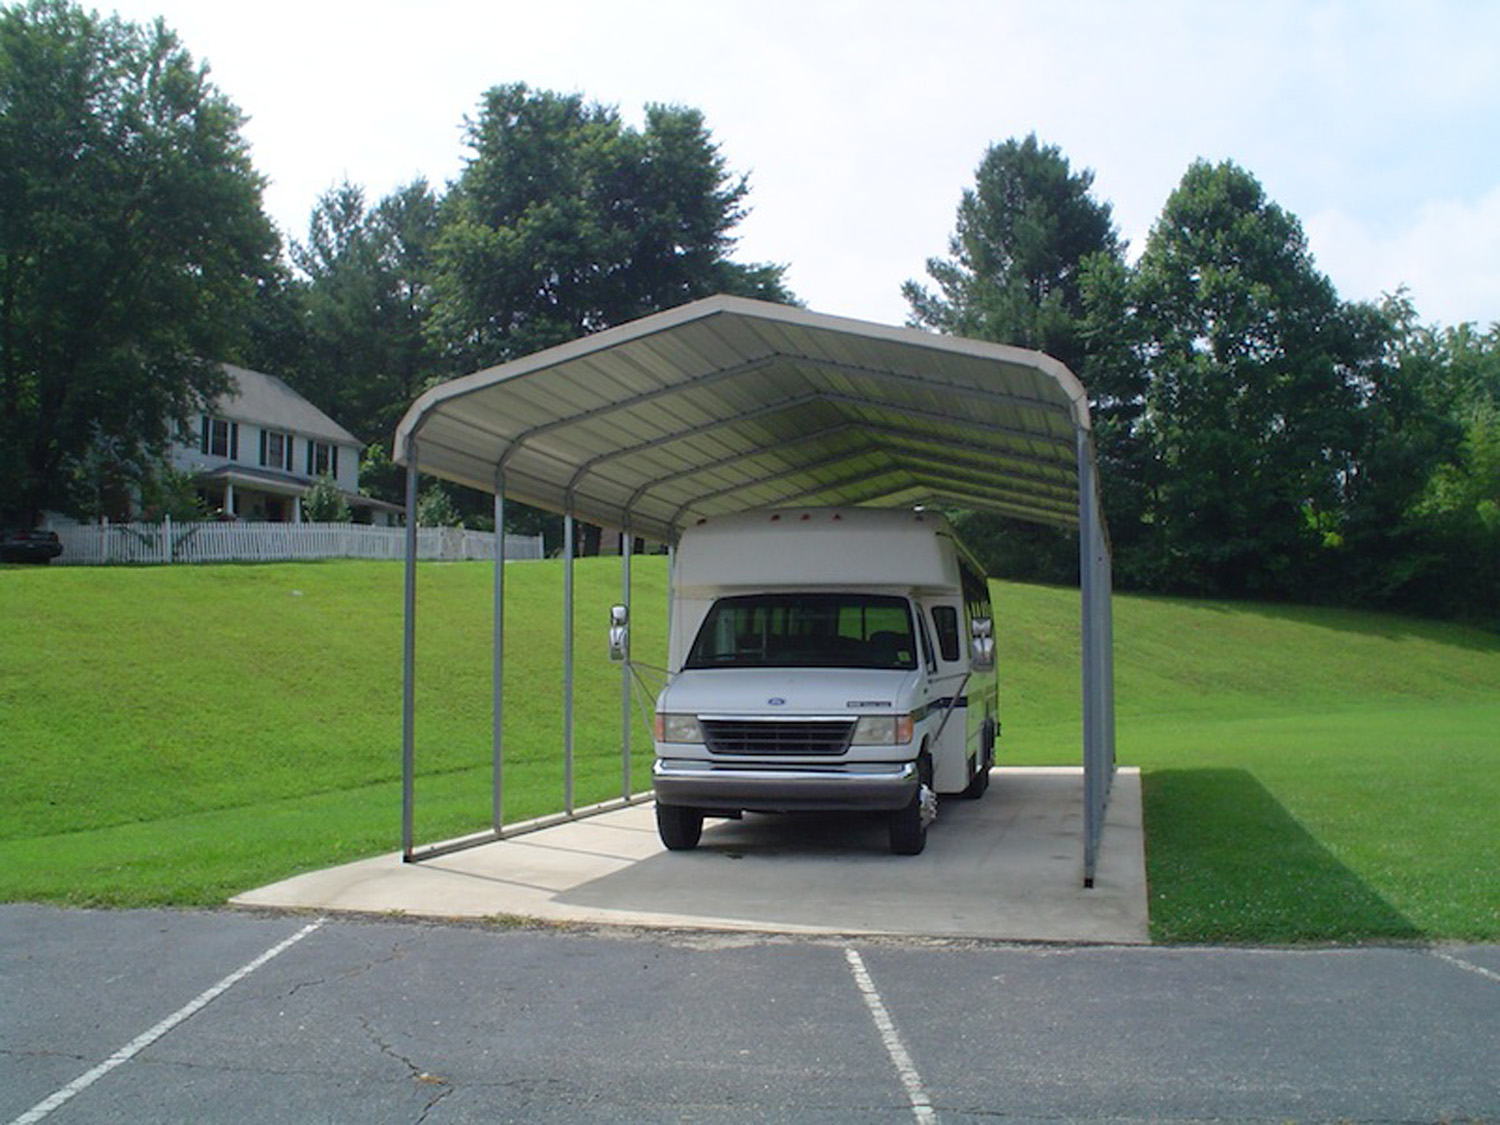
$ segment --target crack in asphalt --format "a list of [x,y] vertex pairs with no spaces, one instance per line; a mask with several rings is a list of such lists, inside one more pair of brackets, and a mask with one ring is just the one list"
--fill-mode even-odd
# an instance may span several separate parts
[[413,1083],[435,1086],[434,1094],[427,1100],[416,1122],[421,1125],[436,1106],[455,1091],[456,1087],[449,1079],[429,1072],[398,1051],[379,1034],[366,1016],[359,1016],[359,1024],[369,1039],[382,1054],[396,1061],[406,1068]]
[[320,977],[298,981],[291,985],[285,995],[289,998],[305,988],[314,988],[333,982],[348,981],[373,971],[377,968],[402,960],[407,957],[410,951],[408,942],[397,942],[386,955],[370,959],[331,977]]

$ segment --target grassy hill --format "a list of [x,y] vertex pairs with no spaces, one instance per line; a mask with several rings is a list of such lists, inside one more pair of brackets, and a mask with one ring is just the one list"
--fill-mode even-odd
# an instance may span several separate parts
[[[119,569],[0,568],[0,687],[5,783],[0,789],[0,898],[119,904],[209,903],[292,872],[391,849],[399,844],[401,567],[390,563],[333,563]],[[1342,611],[1123,597],[1115,599],[1119,760],[1143,768],[1154,931],[1160,939],[1277,941],[1500,937],[1500,769],[1500,637],[1452,626]],[[484,826],[488,819],[490,567],[463,562],[419,567],[418,837],[430,841]],[[1078,592],[1000,583],[996,588],[1005,764],[1078,762]],[[561,568],[552,562],[508,567],[507,821],[561,807]],[[604,658],[607,607],[619,590],[618,560],[583,560],[578,567],[577,804],[619,795],[620,672]],[[635,656],[664,663],[665,560],[649,557],[635,565]],[[635,735],[637,787],[649,778],[649,740],[642,720]]]

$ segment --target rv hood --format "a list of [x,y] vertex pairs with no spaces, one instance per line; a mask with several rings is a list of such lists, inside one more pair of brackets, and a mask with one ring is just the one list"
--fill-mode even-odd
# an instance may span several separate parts
[[920,673],[910,670],[819,668],[732,668],[687,670],[679,674],[662,693],[658,708],[665,712],[698,714],[858,716],[862,714],[904,713],[927,701],[913,699]]

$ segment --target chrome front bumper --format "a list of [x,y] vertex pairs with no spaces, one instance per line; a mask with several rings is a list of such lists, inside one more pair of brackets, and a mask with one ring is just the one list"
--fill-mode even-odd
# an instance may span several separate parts
[[916,762],[856,764],[832,766],[763,766],[729,765],[689,759],[657,759],[652,769],[656,800],[665,805],[697,807],[706,809],[781,812],[820,810],[860,810],[889,811],[905,807],[919,790],[919,776]]

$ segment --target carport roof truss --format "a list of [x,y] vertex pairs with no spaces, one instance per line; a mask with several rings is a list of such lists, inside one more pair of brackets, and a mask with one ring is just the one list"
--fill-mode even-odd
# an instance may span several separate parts
[[838,318],[742,298],[718,295],[437,386],[417,400],[398,428],[394,458],[430,474],[657,541],[670,542],[693,519],[751,508],[785,506],[943,504],[998,512],[1031,521],[1070,527],[1078,525],[1078,437],[1090,428],[1086,392],[1070,372],[1051,357],[1015,348]]

